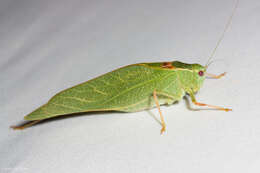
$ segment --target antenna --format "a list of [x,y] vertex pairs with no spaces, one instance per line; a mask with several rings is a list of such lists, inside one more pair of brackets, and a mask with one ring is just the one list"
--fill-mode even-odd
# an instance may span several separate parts
[[210,61],[211,61],[216,52],[216,51],[224,37],[225,34],[230,25],[235,12],[238,6],[238,4],[239,0],[236,0],[236,3],[232,12],[226,24],[222,34],[218,41],[217,42],[216,46],[213,50],[207,62],[205,68],[206,66],[206,70],[207,68],[211,63]]

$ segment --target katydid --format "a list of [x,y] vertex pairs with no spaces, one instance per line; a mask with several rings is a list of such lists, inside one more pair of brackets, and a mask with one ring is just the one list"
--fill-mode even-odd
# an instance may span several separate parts
[[30,121],[29,123],[19,126],[12,126],[13,129],[23,129],[46,119],[64,115],[73,115],[79,113],[103,111],[110,111],[133,112],[145,110],[155,107],[158,109],[160,116],[162,128],[161,133],[165,131],[166,126],[161,112],[160,105],[168,104],[172,104],[182,99],[187,93],[191,98],[192,102],[196,105],[201,106],[205,106],[219,110],[227,111],[231,111],[231,109],[197,102],[195,95],[200,89],[204,81],[206,76],[217,79],[225,75],[225,73],[217,75],[207,73],[207,69],[213,56],[223,37],[230,23],[238,3],[238,1],[227,23],[223,32],[206,65],[182,63],[178,61],[169,62],[147,63],[142,63],[130,65],[120,68],[93,79],[60,92],[53,97],[44,105],[24,117],[24,119]]

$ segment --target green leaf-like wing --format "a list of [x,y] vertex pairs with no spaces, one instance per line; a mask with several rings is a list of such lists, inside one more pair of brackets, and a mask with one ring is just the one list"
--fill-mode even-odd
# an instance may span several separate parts
[[39,120],[53,117],[61,115],[94,111],[122,111],[129,112],[141,110],[149,108],[150,104],[150,98],[154,89],[161,89],[168,86],[173,79],[173,71],[165,70],[158,68],[153,68],[146,64],[137,64],[124,67],[108,73],[96,78],[63,91],[59,93],[50,99],[47,104],[44,105],[34,111],[25,117],[26,120]]

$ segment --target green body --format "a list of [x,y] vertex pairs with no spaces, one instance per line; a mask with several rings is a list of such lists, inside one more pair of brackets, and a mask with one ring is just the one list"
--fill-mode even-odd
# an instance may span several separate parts
[[171,104],[182,99],[186,93],[196,93],[200,88],[206,76],[197,75],[199,71],[206,71],[205,67],[198,64],[187,64],[176,61],[167,63],[167,67],[163,65],[166,63],[147,63],[135,64],[123,67],[86,82],[65,90],[59,93],[50,99],[47,104],[40,107],[31,113],[25,116],[25,120],[40,120],[63,115],[94,111],[115,111],[132,112],[139,111],[151,108],[155,106],[155,103],[152,96],[155,89],[158,94],[158,99],[160,104]]

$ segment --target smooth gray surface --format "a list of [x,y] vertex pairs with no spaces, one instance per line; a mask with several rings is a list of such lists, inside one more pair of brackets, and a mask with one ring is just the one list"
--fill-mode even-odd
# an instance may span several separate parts
[[[122,1],[66,0],[47,0],[43,1],[27,0],[1,0],[0,5],[0,151],[0,172],[52,173],[63,172],[127,172],[165,172],[186,173],[197,172],[201,173],[260,172],[260,115],[259,111],[260,99],[259,91],[260,83],[260,53],[259,49],[260,41],[260,0],[241,1],[228,31],[216,54],[215,61],[209,68],[209,72],[215,73],[228,72],[227,76],[218,80],[207,80],[196,98],[201,102],[232,107],[234,111],[229,113],[218,111],[188,111],[185,101],[162,109],[167,125],[167,132],[161,137],[159,133],[161,126],[147,111],[125,114],[117,113],[101,114],[94,116],[80,116],[43,123],[23,131],[12,131],[9,126],[21,123],[24,116],[44,103],[57,92],[122,66],[140,62],[167,61],[178,60],[190,63],[194,62],[205,64],[221,33],[234,5],[234,1],[178,0],[171,1],[145,0]],[[150,110],[158,117],[157,109]]]

